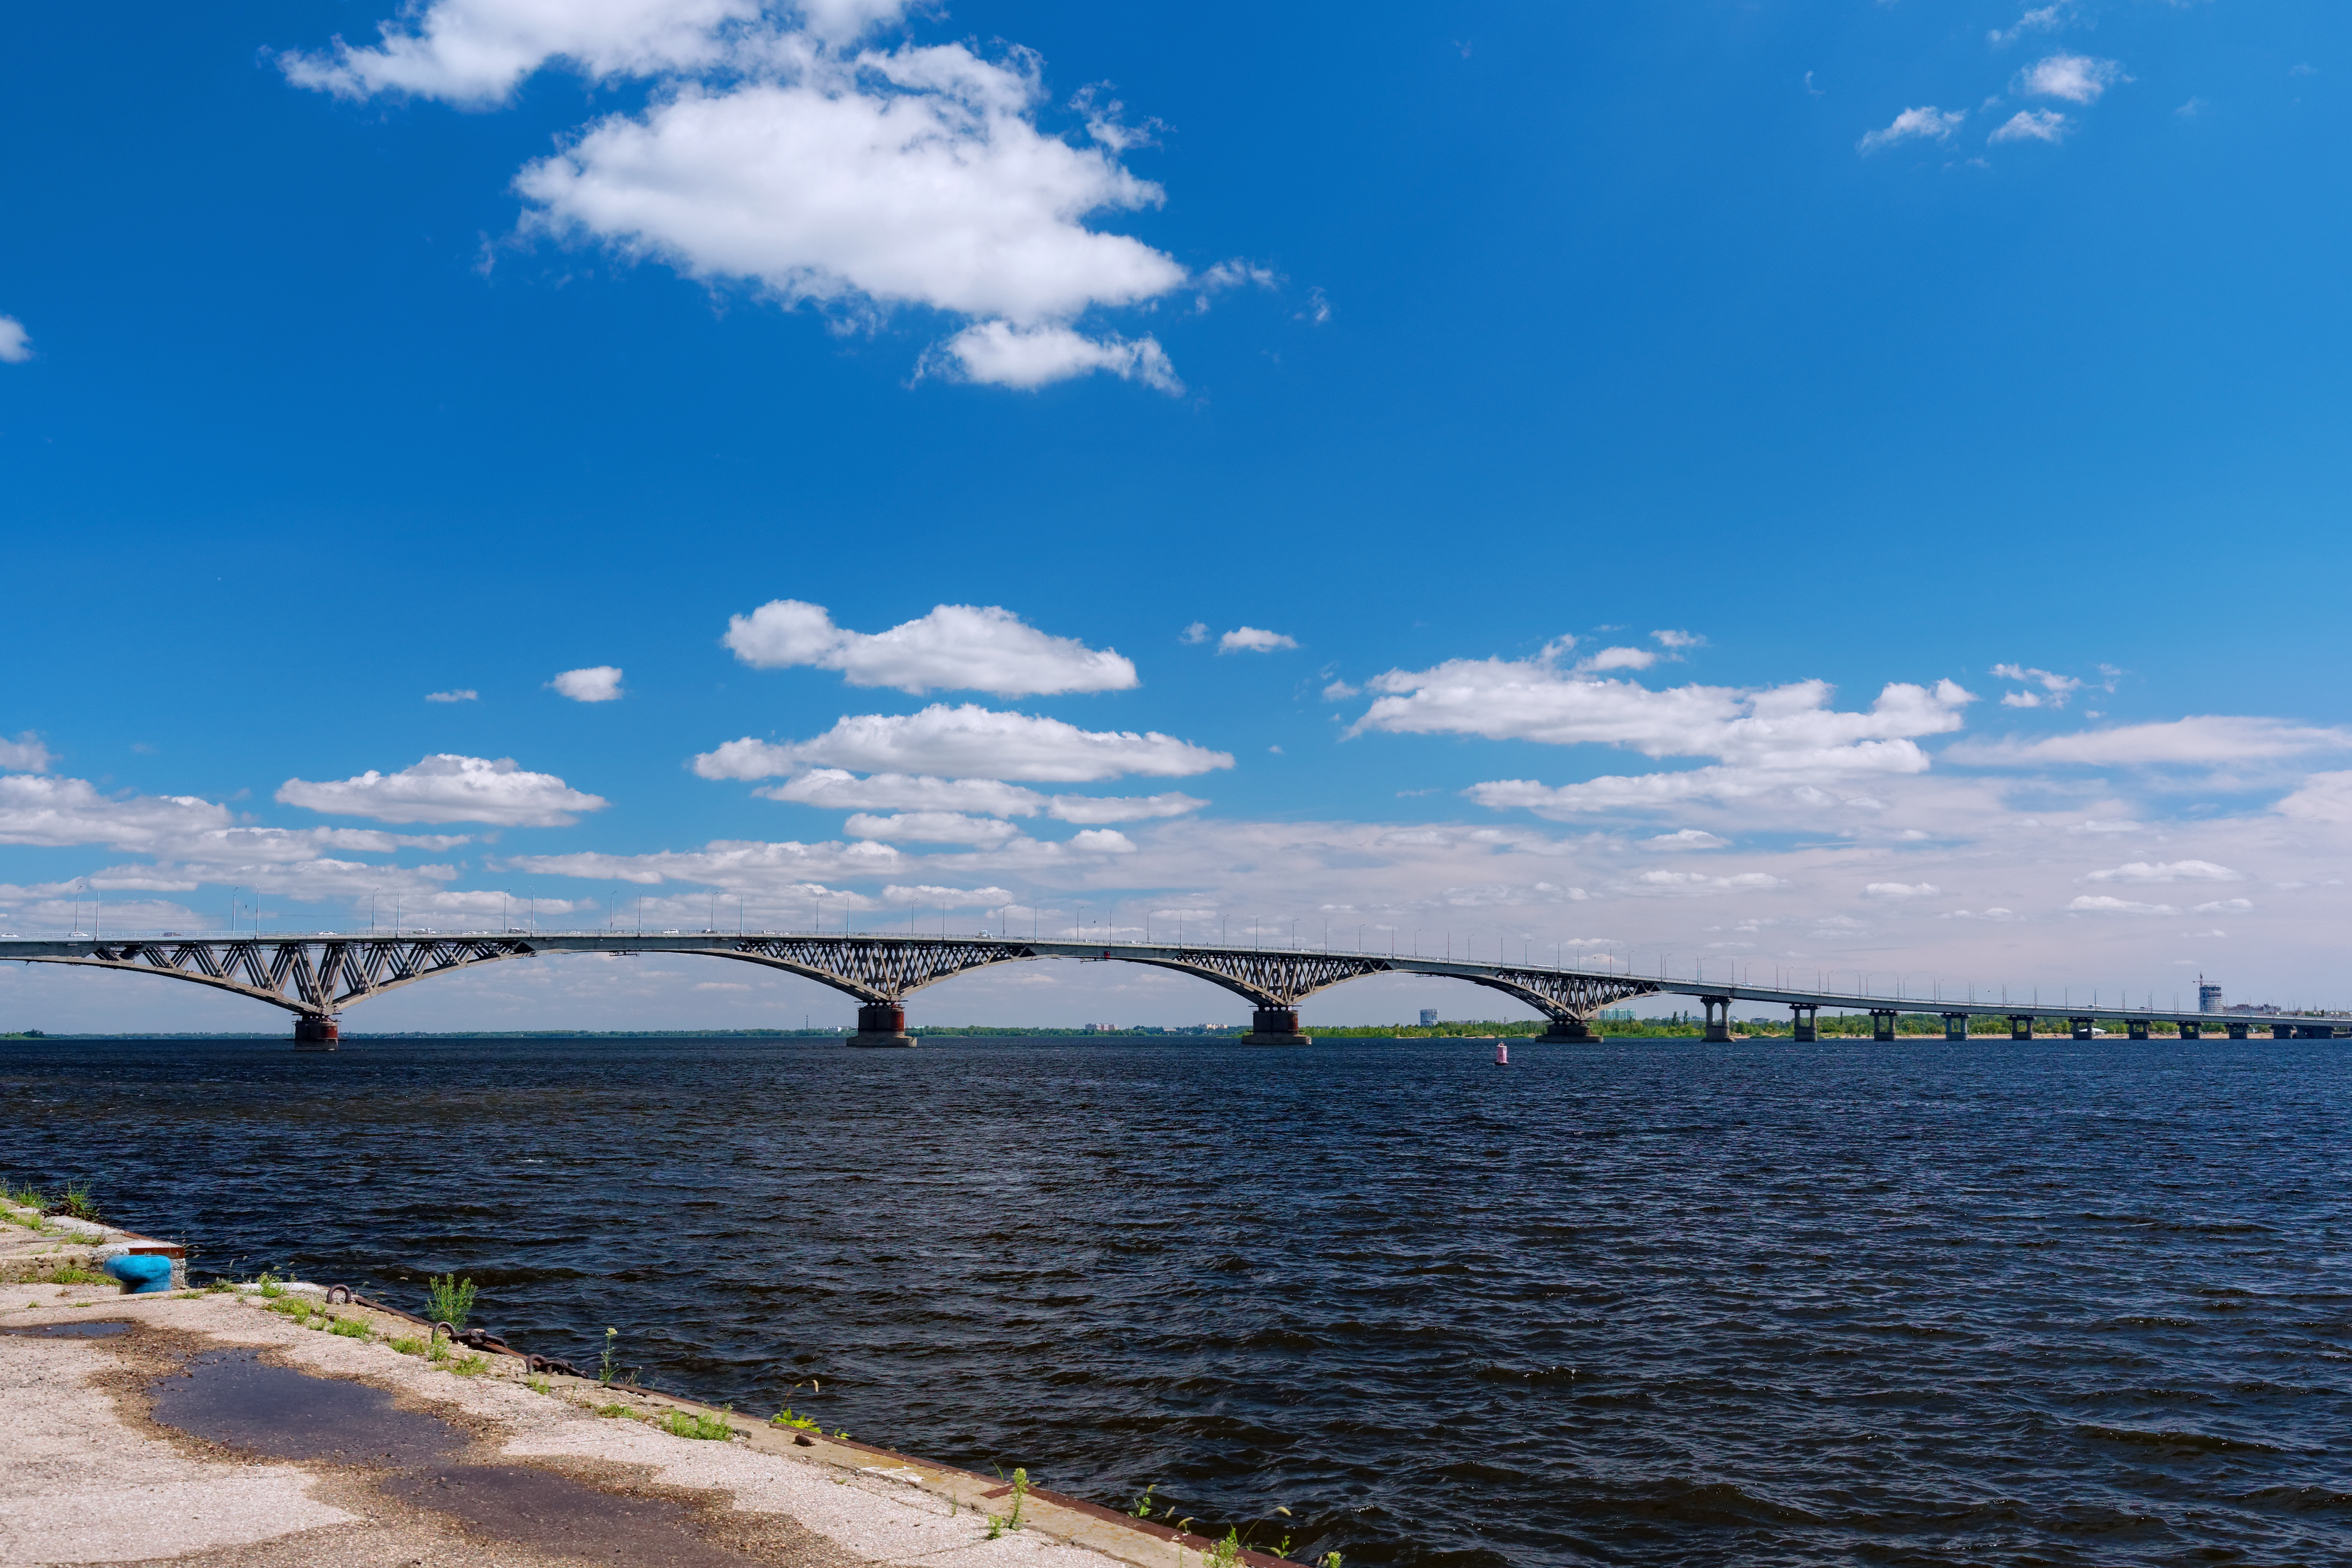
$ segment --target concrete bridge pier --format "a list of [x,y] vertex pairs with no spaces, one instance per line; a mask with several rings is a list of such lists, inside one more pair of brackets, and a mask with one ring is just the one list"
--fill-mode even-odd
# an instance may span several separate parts
[[2032,1038],[2034,1017],[2028,1016],[2009,1016],[2010,1037],[2012,1041],[2026,1041]]
[[2150,1037],[2150,1021],[2147,1019],[2126,1019],[2127,1037],[2133,1040],[2146,1041]]
[[1260,1045],[1307,1045],[1312,1043],[1311,1038],[1300,1033],[1297,1008],[1257,1006],[1254,1008],[1252,1029],[1241,1037],[1243,1043]]
[[2249,1037],[2249,1026],[2242,1023],[2231,1023],[2225,1026],[2228,1037],[2231,1040],[2246,1040]]
[[2201,1039],[2201,1024],[2185,1021],[2179,1025],[2179,1036],[2182,1039]]
[[1554,1017],[1538,1039],[1550,1042],[1584,1043],[1600,1043],[1601,1037],[1594,1033],[1587,1020],[1578,1017]]
[[1818,1004],[1790,1004],[1792,1016],[1792,1040],[1799,1042],[1813,1042],[1818,1040]]
[[1969,1015],[1964,1012],[1955,1012],[1946,1011],[1942,1016],[1945,1027],[1945,1039],[1951,1042],[1965,1042],[1968,1037]]
[[865,1004],[859,1006],[856,1030],[845,1039],[845,1044],[853,1047],[903,1048],[916,1047],[917,1040],[906,1033],[903,1006],[896,1004]]
[[1895,1010],[1873,1009],[1871,1013],[1873,1023],[1873,1037],[1874,1041],[1892,1042],[1896,1038],[1895,1028],[1901,1013]]
[[1727,996],[1700,996],[1705,1012],[1704,1040],[1712,1043],[1727,1043],[1731,1040],[1730,1014],[1731,998]]
[[2090,1040],[2093,1037],[2092,1032],[2096,1021],[2091,1016],[2072,1016],[2069,1020],[2072,1038],[2078,1040]]
[[292,1042],[297,1050],[331,1051],[339,1047],[339,1021],[333,1015],[306,1013],[297,1016]]

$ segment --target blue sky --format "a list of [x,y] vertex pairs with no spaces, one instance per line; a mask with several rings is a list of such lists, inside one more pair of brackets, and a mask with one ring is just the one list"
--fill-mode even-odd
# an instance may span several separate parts
[[[2240,995],[2333,1001],[2352,806],[2352,734],[2326,609],[2345,564],[2344,16],[2320,5],[1947,3],[1321,10],[596,0],[549,22],[519,0],[12,13],[0,368],[11,605],[0,723],[0,928],[152,928],[340,926],[396,899],[408,923],[477,930],[512,896],[570,925],[644,896],[650,923],[700,924],[738,899],[751,924],[888,923],[925,900],[934,923],[1237,921],[1612,954],[1619,963],[2175,992],[2208,972]],[[352,1026],[770,1024],[845,1005],[802,982],[583,960],[420,986],[353,1015]],[[940,1021],[1223,1018],[1232,1000],[1173,977],[1047,965],[956,982],[919,999]],[[0,1019],[48,1027],[235,1027],[257,1009],[120,976],[0,973]],[[1484,1010],[1487,998],[1403,981],[1328,993],[1310,1018]]]

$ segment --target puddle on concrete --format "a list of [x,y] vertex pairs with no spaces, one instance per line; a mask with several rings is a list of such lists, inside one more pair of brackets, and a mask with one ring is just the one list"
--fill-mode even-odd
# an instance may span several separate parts
[[276,1458],[325,1460],[372,1466],[425,1466],[463,1449],[470,1439],[461,1430],[433,1415],[397,1408],[389,1394],[363,1384],[318,1378],[259,1362],[252,1351],[209,1352],[192,1358],[181,1373],[159,1379],[150,1386],[155,1421],[203,1437]]
[[576,1557],[677,1568],[734,1568],[756,1561],[709,1544],[692,1531],[688,1509],[674,1501],[605,1493],[558,1474],[524,1466],[467,1465],[450,1461],[469,1445],[466,1432],[436,1416],[397,1407],[390,1394],[366,1384],[317,1377],[260,1362],[251,1350],[196,1354],[182,1371],[150,1384],[153,1420],[193,1435],[274,1458],[333,1462],[394,1470],[375,1483],[386,1494],[418,1508],[456,1519],[478,1534]]
[[52,1338],[108,1338],[126,1333],[132,1326],[131,1322],[119,1321],[78,1321],[0,1329],[0,1335]]
[[685,1507],[664,1500],[613,1496],[548,1471],[520,1466],[452,1466],[404,1473],[381,1483],[381,1490],[415,1506],[454,1517],[485,1536],[530,1545],[553,1553],[631,1563],[660,1563],[666,1568],[737,1568],[754,1560],[709,1544],[693,1533]]

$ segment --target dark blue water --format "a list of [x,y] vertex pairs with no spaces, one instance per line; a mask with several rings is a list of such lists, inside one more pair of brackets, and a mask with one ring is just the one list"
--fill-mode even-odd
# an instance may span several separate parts
[[201,1244],[195,1271],[269,1266],[421,1304],[421,1276],[451,1268],[483,1283],[479,1319],[526,1347],[586,1361],[616,1326],[624,1357],[661,1384],[761,1411],[787,1401],[864,1438],[975,1468],[1024,1464],[1049,1487],[1120,1503],[1150,1482],[1206,1526],[1292,1515],[1293,1556],[1338,1549],[1357,1563],[2151,1563],[2352,1562],[2352,1280],[2345,1183],[2352,1042],[1518,1045],[1507,1069],[1476,1042],[1342,1042],[1286,1052],[1213,1044],[944,1041],[898,1054],[796,1042],[360,1042],[311,1056],[276,1042],[0,1044],[0,1170],[20,1181],[87,1177],[117,1219]]

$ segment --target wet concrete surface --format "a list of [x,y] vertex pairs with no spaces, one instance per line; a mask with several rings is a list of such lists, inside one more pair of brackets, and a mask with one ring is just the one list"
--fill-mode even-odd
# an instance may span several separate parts
[[379,1489],[411,1505],[456,1518],[476,1535],[530,1544],[540,1551],[604,1562],[665,1564],[667,1568],[739,1568],[756,1560],[712,1545],[693,1532],[686,1508],[661,1499],[613,1496],[550,1472],[523,1465],[448,1466],[404,1473],[379,1483]]
[[130,1322],[120,1321],[84,1321],[0,1329],[0,1334],[37,1338],[89,1339],[109,1338],[127,1333],[132,1326]]
[[177,1372],[149,1384],[152,1419],[160,1425],[259,1457],[359,1468],[374,1491],[407,1506],[448,1519],[471,1539],[526,1545],[535,1553],[601,1563],[660,1563],[668,1568],[731,1568],[759,1561],[711,1544],[694,1529],[691,1510],[667,1500],[604,1491],[536,1466],[464,1463],[473,1439],[465,1430],[431,1414],[401,1408],[384,1390],[352,1381],[320,1378],[260,1360],[255,1350],[226,1350],[196,1353]]

